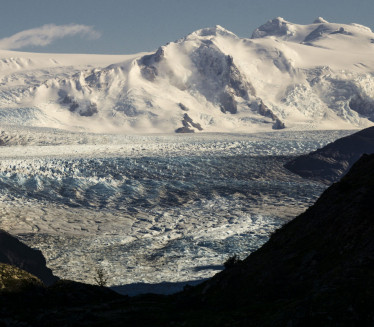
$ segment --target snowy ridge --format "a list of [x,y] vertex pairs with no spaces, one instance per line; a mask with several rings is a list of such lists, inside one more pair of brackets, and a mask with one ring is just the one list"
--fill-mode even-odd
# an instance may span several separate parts
[[153,53],[128,56],[101,56],[32,54],[8,51],[0,51],[0,116],[3,123],[19,125],[53,127],[74,130],[111,133],[238,132],[269,131],[273,129],[356,129],[372,125],[374,120],[374,56],[374,34],[369,28],[356,24],[344,24],[330,23],[320,17],[309,25],[294,24],[278,17],[261,26],[253,32],[251,39],[241,38],[220,26],[198,30],[181,39],[163,46]]

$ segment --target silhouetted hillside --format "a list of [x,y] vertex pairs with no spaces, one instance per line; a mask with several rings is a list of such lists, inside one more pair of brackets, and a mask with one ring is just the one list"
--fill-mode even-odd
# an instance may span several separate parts
[[374,293],[374,155],[364,155],[341,181],[329,187],[312,207],[276,232],[264,246],[252,254],[241,263],[230,269],[224,271],[190,292],[190,297],[183,295],[186,303],[194,303],[199,310],[206,310],[212,316],[222,316],[222,323],[244,326],[374,326],[374,310],[372,306]]
[[36,276],[41,280],[47,285],[52,284],[59,279],[53,275],[50,269],[46,267],[46,261],[42,253],[38,250],[32,249],[8,233],[0,229],[0,263],[10,264],[22,269]]
[[346,173],[353,164],[355,162],[365,153],[369,154],[374,153],[374,127],[371,127],[346,137],[341,138],[330,144],[309,154],[300,156],[292,160],[284,165],[287,169],[303,177],[322,181],[329,184],[338,180]]

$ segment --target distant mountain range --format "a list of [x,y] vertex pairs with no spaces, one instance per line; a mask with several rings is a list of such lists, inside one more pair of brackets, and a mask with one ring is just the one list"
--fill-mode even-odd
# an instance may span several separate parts
[[42,54],[17,52],[0,50],[0,121],[5,124],[53,127],[104,132],[139,133],[166,132],[251,132],[278,129],[357,129],[374,125],[374,34],[369,28],[356,24],[345,24],[329,23],[320,17],[310,25],[298,25],[276,17],[255,30],[250,38],[241,38],[220,26],[198,30],[181,39],[163,46],[153,53],[144,53],[127,56]]

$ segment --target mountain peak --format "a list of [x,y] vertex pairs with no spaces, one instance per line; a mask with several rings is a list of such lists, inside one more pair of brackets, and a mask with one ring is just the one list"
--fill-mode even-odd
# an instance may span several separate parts
[[236,38],[238,38],[235,34],[230,31],[219,25],[214,25],[216,26],[200,29],[190,34],[189,36],[207,37],[212,36],[228,36]]
[[313,22],[313,24],[330,23],[328,21],[321,17],[317,17]]
[[277,17],[271,20],[270,20],[255,30],[252,35],[252,39],[258,38],[262,38],[268,36],[292,36],[294,35],[294,31],[293,24],[285,20],[285,19],[281,17]]

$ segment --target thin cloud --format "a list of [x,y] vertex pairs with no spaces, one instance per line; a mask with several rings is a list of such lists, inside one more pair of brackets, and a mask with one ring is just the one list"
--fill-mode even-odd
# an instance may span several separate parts
[[74,24],[64,25],[59,25],[49,24],[36,28],[22,31],[11,36],[6,38],[0,39],[0,49],[5,49],[10,50],[19,49],[28,46],[45,46],[50,44],[55,40],[70,36],[78,35],[92,39],[96,39],[100,37],[100,33],[96,31],[90,26]]

